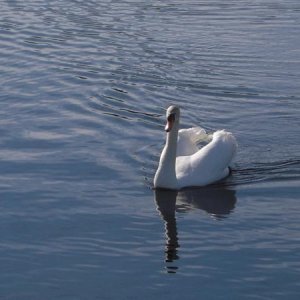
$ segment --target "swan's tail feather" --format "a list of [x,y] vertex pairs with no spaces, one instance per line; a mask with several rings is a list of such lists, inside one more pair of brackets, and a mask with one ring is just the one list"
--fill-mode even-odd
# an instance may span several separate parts
[[235,154],[238,146],[236,139],[232,133],[225,130],[219,130],[213,133],[213,140],[217,140],[223,143],[223,145],[226,145],[226,149],[228,149],[231,154],[232,152],[232,158]]

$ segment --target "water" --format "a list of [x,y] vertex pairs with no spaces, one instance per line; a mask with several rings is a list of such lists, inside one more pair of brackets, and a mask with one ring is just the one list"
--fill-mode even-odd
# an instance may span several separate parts
[[[30,0],[26,1],[1,1],[0,38],[1,91],[0,130],[0,211],[1,253],[0,299],[269,299],[298,299],[300,292],[299,184],[300,180],[299,131],[300,93],[300,5],[297,0],[233,1],[111,1]],[[199,125],[210,131],[225,128],[233,132],[239,143],[238,154],[234,162],[232,176],[217,186],[178,192],[152,191],[151,184],[164,140],[164,110],[171,103],[182,107],[182,127]]]

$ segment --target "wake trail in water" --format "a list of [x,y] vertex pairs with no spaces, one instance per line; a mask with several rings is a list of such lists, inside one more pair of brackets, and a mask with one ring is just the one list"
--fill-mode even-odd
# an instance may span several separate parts
[[294,159],[284,160],[265,163],[257,163],[252,166],[248,168],[242,168],[242,166],[238,166],[237,168],[233,168],[232,177],[229,181],[229,185],[238,185],[249,184],[259,182],[269,182],[283,180],[300,180],[300,159],[296,158]]

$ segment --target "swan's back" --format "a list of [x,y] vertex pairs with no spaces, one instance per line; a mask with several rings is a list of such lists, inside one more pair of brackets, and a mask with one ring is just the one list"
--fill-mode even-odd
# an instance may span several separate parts
[[176,164],[176,175],[180,188],[187,186],[199,186],[206,185],[219,180],[227,176],[229,172],[228,167],[235,154],[237,146],[236,140],[232,134],[224,130],[214,132],[211,142],[192,155],[188,156],[177,157]]

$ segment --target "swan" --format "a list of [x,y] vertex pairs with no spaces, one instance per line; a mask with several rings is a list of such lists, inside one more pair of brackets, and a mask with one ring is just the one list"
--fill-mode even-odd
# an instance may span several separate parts
[[[207,135],[204,129],[199,127],[179,130],[180,110],[178,106],[170,106],[166,112],[167,123],[165,129],[166,133],[166,142],[161,154],[158,168],[155,174],[153,183],[155,188],[162,188],[178,190],[185,187],[198,186],[204,186],[213,183],[222,179],[229,175],[229,166],[235,154],[237,147],[237,143],[233,134],[224,130],[218,130],[211,135]],[[201,140],[209,140],[209,143],[200,149],[196,145]]]

